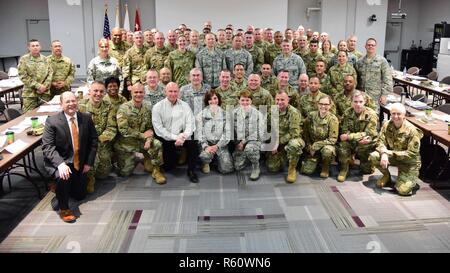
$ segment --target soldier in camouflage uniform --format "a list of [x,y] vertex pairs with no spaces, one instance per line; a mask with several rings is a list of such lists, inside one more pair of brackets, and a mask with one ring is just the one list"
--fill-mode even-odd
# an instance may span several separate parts
[[269,91],[266,90],[261,87],[261,83],[260,76],[256,74],[251,74],[249,77],[248,82],[248,86],[245,90],[251,93],[252,106],[253,106],[260,111],[259,106],[266,106],[267,111],[269,111],[271,106],[274,104],[274,100],[272,96]]
[[72,62],[68,57],[62,55],[62,43],[58,40],[54,40],[52,43],[52,55],[49,55],[47,58],[51,65],[53,71],[51,87],[51,97],[57,95],[61,95],[65,91],[70,91],[72,82],[73,82],[75,73],[75,66]]
[[119,152],[117,165],[121,176],[129,176],[133,171],[135,167],[135,152],[142,152],[144,156],[144,169],[148,172],[152,173],[152,176],[157,184],[165,184],[166,178],[160,173],[160,167],[163,163],[163,154],[161,142],[154,137],[152,122],[150,105],[143,101],[144,97],[144,86],[139,83],[132,86],[132,100],[121,105],[117,113],[117,122],[119,134],[118,138],[115,144],[115,149]]
[[300,36],[300,38],[298,40],[298,48],[292,52],[298,55],[303,59],[309,52],[307,37],[305,36]]
[[244,65],[238,63],[234,65],[233,75],[233,79],[231,83],[234,89],[239,91],[244,89],[247,88],[248,84],[248,82],[245,76],[245,72]]
[[225,30],[221,29],[219,29],[217,33],[217,39],[216,50],[218,50],[222,52],[223,53],[225,53],[226,50],[231,48],[230,44],[228,44],[226,38],[226,34]]
[[121,39],[121,32],[120,28],[113,28],[111,34],[112,39],[109,41],[109,45],[110,49],[109,54],[117,60],[120,68],[124,67],[123,66],[123,59],[127,49],[126,48],[122,40]]
[[158,73],[155,69],[151,69],[147,72],[146,77],[146,81],[145,92],[144,101],[148,102],[151,107],[151,108],[157,103],[162,100],[166,97],[165,95],[164,88],[162,85],[158,84]]
[[143,37],[142,32],[136,31],[134,35],[134,45],[125,53],[124,60],[124,65],[122,68],[123,79],[126,84],[128,91],[131,86],[138,82],[143,83],[145,82],[146,74],[148,70],[147,65],[145,61],[145,49],[143,46]]
[[265,53],[265,59],[264,63],[268,63],[269,64],[273,67],[273,63],[275,59],[278,55],[282,53],[282,49],[281,44],[283,40],[283,34],[279,31],[278,31],[274,33],[275,38],[274,43],[267,46]]
[[106,92],[104,84],[101,82],[93,82],[90,87],[88,99],[84,99],[79,102],[79,112],[91,113],[98,137],[98,145],[94,167],[87,173],[87,192],[90,193],[94,192],[95,178],[102,179],[107,178],[112,168],[111,160],[112,156],[112,149],[113,141],[116,135],[117,131],[116,111],[113,105],[103,99]]
[[382,172],[383,177],[377,181],[376,186],[381,188],[391,183],[391,177],[388,169],[389,165],[398,167],[398,177],[394,187],[400,195],[407,196],[412,194],[412,191],[416,185],[416,181],[419,175],[419,170],[421,166],[420,149],[420,141],[423,136],[422,131],[405,119],[406,109],[401,103],[394,103],[390,109],[391,119],[383,125],[380,132],[376,150],[370,154],[369,161]]
[[273,70],[275,75],[278,75],[279,71],[284,70],[289,71],[289,84],[294,88],[298,88],[297,81],[300,74],[306,74],[306,68],[304,63],[301,57],[293,53],[292,52],[292,48],[291,43],[287,40],[282,41],[282,54],[278,55],[275,59],[273,63]]
[[[267,48],[270,44],[269,42],[263,40],[263,30],[260,28],[255,28],[254,35],[254,45],[262,50],[263,54],[263,58],[264,58],[264,54]],[[264,59],[263,62],[264,64]]]
[[90,84],[95,81],[99,81],[104,82],[105,79],[111,76],[118,77],[120,80],[122,77],[121,70],[118,61],[113,57],[109,56],[109,44],[108,40],[101,38],[98,43],[99,51],[98,56],[92,59],[89,64],[87,70],[87,82]]
[[149,49],[154,47],[155,45],[154,41],[154,37],[153,32],[149,29],[148,29],[143,32],[144,38],[144,45],[145,51],[148,51]]
[[334,66],[329,69],[329,73],[328,73],[330,77],[331,89],[332,89],[331,94],[336,94],[338,91],[343,89],[343,84],[344,80],[343,80],[346,75],[352,75],[356,80],[357,76],[357,75],[355,70],[352,65],[350,65],[347,61],[347,52],[345,51],[339,51],[338,54],[338,63]]
[[280,91],[285,91],[289,98],[289,104],[295,108],[299,108],[299,104],[300,96],[296,89],[289,85],[288,81],[289,79],[289,72],[285,70],[281,70],[278,74],[277,79],[277,85],[273,86],[270,86],[268,90],[271,94],[274,99],[276,95]]
[[158,84],[165,88],[168,83],[172,81],[172,75],[171,71],[167,67],[163,67],[159,72],[159,82]]
[[248,77],[253,71],[254,66],[251,54],[247,50],[242,48],[243,40],[242,36],[235,35],[233,38],[232,47],[224,52],[227,68],[230,70],[234,69],[236,64],[242,64],[244,67],[246,77]]
[[171,52],[177,49],[178,48],[177,41],[177,34],[173,31],[175,30],[169,30],[167,34],[167,42],[165,46],[168,51]]
[[239,106],[233,111],[234,129],[234,141],[235,149],[233,153],[234,166],[237,171],[243,170],[248,160],[252,166],[252,171],[250,175],[250,180],[255,180],[259,179],[260,173],[260,167],[259,163],[261,146],[262,143],[259,130],[260,129],[265,127],[262,115],[256,108],[252,106],[252,95],[248,90],[244,90],[239,93]]
[[357,61],[357,57],[352,53],[348,51],[347,42],[344,40],[340,40],[338,44],[338,51],[336,55],[329,61],[329,66],[330,68],[335,65],[339,63],[338,56],[339,51],[343,51],[347,53],[347,64],[348,62],[353,68]]
[[360,91],[356,91],[352,96],[352,107],[348,108],[344,113],[340,127],[340,140],[338,148],[338,157],[340,165],[340,171],[337,180],[340,182],[344,182],[348,174],[350,162],[352,159],[354,153],[360,161],[360,169],[363,174],[369,174],[373,173],[373,168],[371,164],[368,160],[370,153],[374,151],[378,133],[377,131],[378,121],[377,113],[372,109],[365,106],[365,95]]
[[329,75],[325,73],[327,69],[327,65],[325,61],[323,60],[319,60],[316,62],[315,75],[318,79],[319,77],[320,85],[320,91],[324,93],[331,96],[333,95],[332,92],[333,91],[331,87],[330,79]]
[[19,62],[18,69],[19,78],[24,84],[22,95],[23,99],[23,113],[30,111],[42,104],[43,100],[47,101],[51,98],[50,89],[53,71],[51,66],[46,57],[40,54],[41,47],[38,40],[33,39],[28,42],[28,47],[29,53],[21,57]]
[[306,95],[310,94],[309,87],[309,78],[307,74],[301,74],[298,79],[298,92],[300,97]]
[[203,77],[203,83],[210,85],[213,89],[220,85],[219,84],[219,76],[221,71],[226,68],[226,64],[224,55],[220,51],[215,49],[215,38],[213,34],[209,34],[205,36],[206,43],[206,47],[201,50],[197,53],[196,58],[195,66],[201,70]]
[[189,38],[190,42],[187,48],[187,49],[195,54],[195,55],[203,49],[203,47],[199,42],[199,35],[198,31],[194,30],[192,30],[189,35]]
[[228,147],[229,140],[231,139],[230,131],[226,122],[226,113],[221,107],[221,101],[220,96],[216,91],[212,90],[212,91],[207,92],[204,98],[204,104],[208,106],[201,111],[196,117],[196,138],[198,139],[201,148],[199,156],[203,163],[202,170],[203,173],[210,173],[210,164],[215,157],[217,159],[218,167],[218,171],[223,174],[229,173],[233,171],[233,162]]
[[357,83],[358,89],[367,93],[375,102],[379,102],[384,106],[386,103],[386,96],[393,92],[392,72],[386,59],[380,55],[376,55],[376,40],[373,38],[369,38],[366,42],[367,55],[358,60],[355,67],[358,75]]
[[191,84],[186,85],[180,88],[180,99],[185,102],[189,105],[195,117],[200,112],[201,112],[204,107],[204,97],[207,92],[211,90],[211,87],[207,84],[202,83],[202,75],[200,69],[194,67],[190,72],[190,80]]
[[[232,87],[231,82],[231,72],[226,69],[221,71],[220,76],[220,86],[215,89],[216,93],[220,96],[220,101],[221,101],[220,105],[223,110],[227,111],[227,112],[232,110],[238,103],[237,90]],[[227,108],[231,108],[228,111]]]
[[192,51],[187,51],[186,46],[186,38],[183,36],[179,36],[177,40],[178,47],[179,48],[171,52],[170,52],[165,62],[165,67],[169,68],[172,73],[174,83],[175,82],[180,86],[188,84],[188,79],[190,70],[194,67],[195,63],[195,55]]
[[357,59],[358,60],[363,57],[363,54],[356,49],[357,43],[357,37],[353,35],[351,35],[347,40],[348,51],[351,53],[353,53]]
[[[319,107],[318,103],[320,99],[328,96],[320,91],[320,81],[316,76],[312,76],[309,80],[309,94],[304,95],[300,96],[299,103],[299,107],[298,109],[301,113],[303,117],[308,117],[313,113],[311,112],[318,111]],[[331,101],[330,111],[334,114],[336,113],[336,109],[335,104]]]
[[[267,152],[267,160],[266,162],[268,170],[272,172],[277,172],[281,170],[287,161],[289,166],[286,181],[289,183],[293,183],[296,181],[297,175],[296,167],[305,144],[301,137],[302,131],[302,121],[301,116],[297,109],[289,104],[290,100],[286,91],[282,90],[276,94],[275,99],[278,111],[278,120],[274,122],[278,125],[278,128],[271,127],[275,132],[276,139],[272,139],[273,143],[275,140],[275,146],[272,151]],[[269,118],[269,125],[272,126],[272,122]]]
[[321,158],[322,164],[322,169],[319,177],[326,178],[329,176],[329,167],[336,154],[335,147],[339,132],[338,124],[339,124],[337,117],[333,114],[330,111],[332,100],[328,95],[327,95],[319,100],[319,110],[312,113],[306,120],[304,126],[304,139],[306,144],[307,158],[303,163],[301,171],[306,174],[312,174],[315,170],[319,162],[319,158]]
[[[332,66],[331,62],[335,56],[336,54],[332,52],[332,46],[330,40],[327,40],[322,43],[321,50],[322,58],[325,62],[326,63],[328,68],[329,68]],[[328,70],[327,71],[328,73]]]
[[272,74],[272,69],[270,64],[263,64],[261,68],[261,87],[265,89],[270,91],[271,86],[276,86],[278,85],[278,81],[276,76]]
[[131,31],[127,31],[126,34],[126,40],[125,38],[124,43],[127,51],[129,49],[134,45],[134,35],[135,33]]
[[255,45],[254,44],[254,38],[253,33],[249,32],[246,32],[244,38],[245,36],[245,50],[246,50],[251,54],[253,63],[253,69],[252,73],[259,73],[261,69],[261,67],[264,62],[264,54],[263,50]]
[[117,111],[120,105],[128,101],[127,100],[126,98],[119,94],[119,90],[120,82],[119,78],[115,77],[109,77],[105,80],[105,84],[107,93],[103,100],[110,103],[113,107],[115,111]]
[[[334,101],[336,105],[338,119],[342,120],[342,116],[344,115],[345,110],[351,107],[351,99],[356,90],[355,87],[356,85],[354,76],[350,75],[345,75],[343,82],[343,90],[337,93],[334,98]],[[370,97],[364,92],[361,94],[364,96],[365,106],[374,110],[376,110],[376,105]]]
[[306,67],[306,72],[310,78],[315,72],[315,69],[316,63],[319,59],[323,59],[320,53],[319,52],[319,44],[317,40],[311,40],[309,44],[309,53],[304,56],[303,60]]
[[144,57],[146,66],[147,66],[147,70],[150,69],[154,69],[158,71],[159,70],[164,67],[164,63],[168,57],[170,50],[164,46],[164,42],[165,40],[163,32],[159,32],[155,34],[155,47],[151,48],[146,52]]

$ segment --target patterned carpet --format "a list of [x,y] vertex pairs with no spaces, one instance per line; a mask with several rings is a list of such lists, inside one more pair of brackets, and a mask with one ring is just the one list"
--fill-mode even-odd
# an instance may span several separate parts
[[336,183],[337,169],[333,169],[333,178],[323,180],[317,176],[308,177],[300,175],[295,185],[284,183],[284,174],[269,174],[264,171],[260,181],[248,181],[249,169],[242,173],[223,176],[213,172],[209,175],[200,174],[200,183],[192,184],[187,180],[184,167],[168,175],[168,184],[158,186],[139,166],[133,176],[127,179],[114,177],[98,183],[96,192],[80,203],[71,202],[71,206],[79,217],[74,225],[63,223],[54,209],[56,204],[53,192],[48,193],[21,222],[0,245],[0,252],[99,252],[103,253],[144,252],[183,253],[187,252],[230,253],[256,253],[265,252],[276,253],[329,252],[450,252],[450,190],[435,191],[427,184],[420,181],[420,188],[413,197],[399,197],[390,188],[378,189],[373,186],[381,174],[361,177],[355,169],[345,183]]

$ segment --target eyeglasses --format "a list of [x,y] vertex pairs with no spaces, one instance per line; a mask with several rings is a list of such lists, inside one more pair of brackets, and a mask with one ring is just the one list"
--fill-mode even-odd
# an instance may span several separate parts
[[367,47],[376,47],[376,45],[374,44],[366,44]]

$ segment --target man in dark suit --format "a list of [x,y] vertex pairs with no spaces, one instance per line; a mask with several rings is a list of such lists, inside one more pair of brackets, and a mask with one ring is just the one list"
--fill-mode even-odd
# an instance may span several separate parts
[[98,136],[90,114],[78,112],[78,105],[77,100],[74,94],[70,92],[64,92],[61,96],[61,105],[64,110],[56,115],[50,117],[46,120],[45,129],[42,140],[42,146],[44,157],[44,165],[47,171],[56,178],[56,197],[58,201],[60,210],[60,216],[64,222],[73,222],[76,218],[73,213],[69,208],[69,198],[72,197],[78,200],[82,200],[87,194],[86,187],[87,185],[86,174],[94,164],[96,153]]

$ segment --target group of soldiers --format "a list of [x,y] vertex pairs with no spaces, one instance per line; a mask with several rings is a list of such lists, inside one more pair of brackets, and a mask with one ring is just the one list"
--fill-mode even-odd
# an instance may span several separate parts
[[[164,34],[155,29],[128,34],[117,28],[112,30],[112,40],[99,40],[99,55],[90,62],[87,73],[90,86],[89,97],[79,101],[79,110],[92,113],[99,138],[96,166],[89,176],[88,191],[93,192],[95,177],[104,178],[110,173],[114,162],[120,175],[129,176],[136,165],[135,152],[144,154],[144,167],[160,185],[167,181],[160,168],[167,160],[163,147],[166,141],[174,141],[181,151],[181,162],[186,155],[184,142],[197,141],[202,172],[210,173],[210,163],[216,160],[218,172],[225,173],[241,170],[250,162],[251,170],[250,179],[259,179],[261,155],[265,160],[268,170],[275,172],[283,170],[283,166],[288,165],[287,182],[292,183],[297,180],[297,167],[302,158],[301,173],[311,174],[321,165],[320,177],[329,177],[331,163],[337,158],[339,165],[338,182],[344,182],[356,158],[360,160],[360,169],[363,174],[373,173],[375,167],[379,167],[384,176],[376,183],[380,188],[389,185],[391,180],[387,166],[399,166],[399,175],[395,187],[400,195],[410,195],[416,183],[420,166],[419,152],[421,132],[405,119],[405,108],[395,104],[391,109],[392,118],[382,126],[379,133],[378,113],[380,104],[386,104],[386,96],[392,92],[391,68],[383,57],[376,54],[376,39],[370,38],[365,42],[366,55],[356,51],[357,38],[353,35],[333,46],[327,33],[320,34],[300,27],[295,31],[288,29],[283,32],[249,26],[246,31],[239,30],[235,33],[232,24],[212,34],[212,22],[206,21],[202,35],[182,24],[175,30],[169,31],[166,45]],[[41,55],[39,41],[31,40],[28,45],[29,53],[20,59],[19,74],[24,84],[24,112],[33,109],[53,96],[70,89],[75,70],[73,63],[63,55],[60,41],[52,41],[52,55],[45,57]],[[171,118],[185,121],[174,127],[164,104],[175,106],[182,102],[183,110]],[[190,174],[191,181],[199,180]]]

